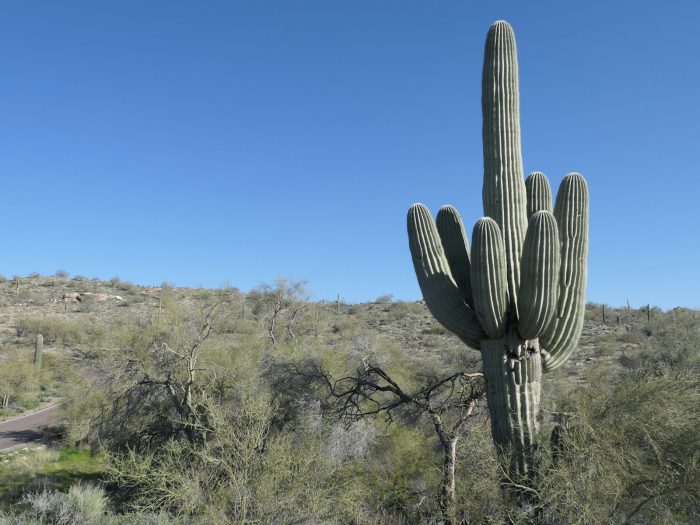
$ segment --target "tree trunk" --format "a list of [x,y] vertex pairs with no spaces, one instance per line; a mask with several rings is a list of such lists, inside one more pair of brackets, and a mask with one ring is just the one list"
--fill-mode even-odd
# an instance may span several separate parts
[[440,508],[446,525],[457,523],[455,513],[455,472],[456,456],[457,436],[451,437],[441,436],[444,454],[442,480],[440,489],[439,502]]

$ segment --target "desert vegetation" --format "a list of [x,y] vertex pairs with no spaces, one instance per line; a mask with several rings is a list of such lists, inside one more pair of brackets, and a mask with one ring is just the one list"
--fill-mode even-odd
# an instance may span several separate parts
[[[445,520],[445,467],[453,457],[453,519],[468,523],[532,522],[534,514],[541,523],[695,523],[700,516],[700,446],[698,406],[700,395],[700,312],[689,310],[630,309],[588,304],[580,348],[562,368],[543,377],[536,482],[529,509],[509,496],[509,465],[492,442],[478,354],[436,323],[423,304],[385,300],[363,304],[308,301],[304,284],[282,280],[244,294],[235,289],[211,290],[133,287],[126,307],[114,302],[98,303],[94,310],[53,300],[64,291],[44,284],[51,278],[35,277],[22,284],[31,300],[19,299],[11,282],[0,283],[3,374],[34,378],[18,381],[39,391],[45,383],[63,400],[64,425],[49,434],[46,448],[7,453],[0,464],[0,486],[3,518],[8,523],[426,523]],[[35,328],[56,327],[55,336],[46,337],[41,373],[34,368]],[[10,400],[7,410],[27,409],[19,395]],[[110,283],[90,282],[96,292],[109,292]]]

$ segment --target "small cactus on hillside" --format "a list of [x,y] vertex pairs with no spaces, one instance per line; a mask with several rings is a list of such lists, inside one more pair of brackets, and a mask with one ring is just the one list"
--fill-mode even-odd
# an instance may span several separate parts
[[409,244],[419,284],[426,303],[434,317],[469,346],[481,351],[494,441],[503,450],[512,450],[511,472],[518,476],[531,475],[534,467],[542,373],[554,370],[565,362],[577,346],[584,319],[588,236],[588,189],[584,178],[578,172],[567,175],[561,183],[553,210],[550,185],[542,173],[534,172],[524,181],[520,145],[518,69],[515,40],[511,25],[499,20],[491,26],[486,39],[482,85],[484,174],[483,187],[484,216],[474,226],[471,254],[460,216],[452,206],[441,207],[436,222],[423,204],[414,204],[408,211]]
[[34,366],[36,370],[40,370],[42,367],[43,345],[43,334],[38,334],[36,338],[34,353]]

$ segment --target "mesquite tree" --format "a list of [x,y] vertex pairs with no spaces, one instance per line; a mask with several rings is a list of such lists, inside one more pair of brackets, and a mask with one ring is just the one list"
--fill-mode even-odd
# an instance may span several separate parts
[[503,450],[511,450],[511,474],[518,477],[532,475],[537,436],[542,372],[554,370],[565,362],[577,346],[584,319],[588,233],[588,189],[584,178],[578,172],[567,175],[561,183],[553,211],[550,185],[542,173],[534,172],[524,181],[520,142],[518,70],[514,33],[508,22],[497,21],[490,28],[486,41],[482,82],[483,137],[484,166],[483,193],[484,216],[474,226],[471,254],[460,216],[452,206],[441,207],[435,223],[428,209],[421,204],[414,204],[408,211],[409,244],[419,284],[426,303],[434,317],[469,346],[481,351],[494,442]]

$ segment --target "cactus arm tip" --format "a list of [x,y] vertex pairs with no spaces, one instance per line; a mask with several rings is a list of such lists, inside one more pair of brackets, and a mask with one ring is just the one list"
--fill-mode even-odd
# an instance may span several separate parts
[[560,266],[560,244],[557,224],[553,214],[545,210],[541,210],[534,213],[530,219],[524,244],[521,266],[522,270],[522,280],[518,302],[520,316],[518,323],[518,331],[523,340],[530,340],[538,338],[548,325],[556,310],[557,300],[559,289],[558,285]]
[[547,177],[541,172],[534,171],[528,176],[525,182],[527,202],[527,213],[528,219],[535,213],[540,210],[553,211],[551,190]]
[[489,217],[482,217],[475,225],[472,237],[472,287],[474,302],[474,308],[484,330],[489,337],[496,338],[503,336],[506,326],[506,311],[508,303],[508,292],[506,272],[506,259],[503,239],[497,223]]
[[436,225],[449,266],[452,275],[465,301],[469,306],[473,306],[473,300],[471,286],[471,268],[469,244],[464,229],[463,222],[456,208],[450,205],[445,205],[440,208],[436,218]]

